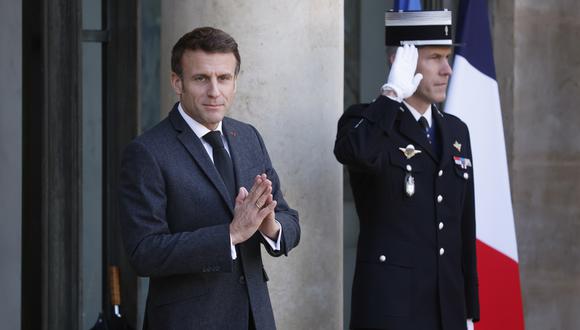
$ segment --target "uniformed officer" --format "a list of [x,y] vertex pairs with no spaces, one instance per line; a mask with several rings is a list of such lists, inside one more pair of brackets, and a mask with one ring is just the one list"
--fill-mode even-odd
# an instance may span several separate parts
[[465,329],[479,319],[478,286],[476,266],[476,250],[472,156],[467,126],[457,117],[440,112],[435,104],[445,101],[447,86],[452,70],[448,62],[452,52],[451,11],[433,11],[429,12],[388,12],[385,17],[387,46],[396,46],[389,56],[391,67],[387,82],[381,89],[381,95],[371,103],[351,106],[340,119],[334,153],[339,161],[348,166],[360,227],[355,274],[352,292],[351,329],[368,328],[398,330],[452,330]]

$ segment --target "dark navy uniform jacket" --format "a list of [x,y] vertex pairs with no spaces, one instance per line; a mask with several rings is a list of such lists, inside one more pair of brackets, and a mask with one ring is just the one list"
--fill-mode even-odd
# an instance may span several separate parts
[[[471,150],[467,126],[455,116],[441,113],[433,106],[433,115],[440,152],[434,149],[406,106],[381,95],[372,103],[351,106],[339,120],[334,152],[337,159],[348,167],[360,225],[355,275],[352,292],[351,328],[372,328],[396,330],[466,329],[466,319],[479,320],[478,285],[476,266],[476,251],[473,173]],[[410,197],[405,191],[405,179],[409,174],[414,180],[414,193]],[[408,159],[402,150],[410,145],[420,152]]]

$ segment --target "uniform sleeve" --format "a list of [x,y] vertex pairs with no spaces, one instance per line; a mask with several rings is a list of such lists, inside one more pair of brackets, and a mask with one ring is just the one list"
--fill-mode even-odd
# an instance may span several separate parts
[[[463,206],[462,219],[463,261],[462,259],[464,277],[467,314],[467,318],[471,319],[475,322],[479,321],[480,316],[479,305],[478,282],[476,252],[476,234],[475,211],[474,188],[474,178],[472,174],[472,179],[468,181],[468,185]],[[471,159],[471,146],[469,142],[468,147],[468,154]],[[465,127],[467,134],[467,142],[469,140],[469,133],[466,126]]]
[[359,105],[351,106],[343,115],[338,122],[337,133],[334,149],[335,156],[339,162],[349,167],[350,170],[362,172],[369,172],[374,173],[379,172],[382,167],[384,159],[380,146],[380,142],[384,133],[388,114],[396,111],[402,105],[384,96],[381,96],[372,103],[368,105]]
[[191,232],[171,233],[166,217],[167,197],[165,189],[165,182],[160,168],[155,158],[145,146],[137,142],[132,142],[125,150],[123,155],[120,182],[120,199],[121,227],[124,244],[131,263],[139,276],[153,277],[189,273],[232,272],[232,260],[230,248],[229,225],[223,224],[201,228]]

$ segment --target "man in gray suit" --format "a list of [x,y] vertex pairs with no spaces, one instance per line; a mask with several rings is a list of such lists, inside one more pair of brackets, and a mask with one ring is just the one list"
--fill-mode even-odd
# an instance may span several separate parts
[[173,47],[171,83],[179,99],[166,119],[130,143],[124,152],[121,176],[121,207],[122,235],[131,263],[140,276],[150,277],[145,320],[146,329],[276,329],[267,286],[268,277],[262,263],[260,243],[272,257],[285,255],[298,244],[300,236],[298,213],[289,207],[282,195],[279,179],[272,165],[262,138],[254,127],[225,116],[234,99],[241,58],[235,40],[223,31],[205,26],[184,35]]

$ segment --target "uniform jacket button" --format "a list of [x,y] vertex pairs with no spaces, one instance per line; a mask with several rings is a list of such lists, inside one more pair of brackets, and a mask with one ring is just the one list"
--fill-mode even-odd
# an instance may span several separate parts
[[243,285],[246,283],[245,277],[242,275],[239,277],[239,283]]
[[443,255],[445,252],[444,248],[440,248],[439,253],[441,255]]
[[437,198],[437,202],[440,203],[443,201],[443,196],[442,195],[438,195]]
[[443,174],[443,170],[439,170],[438,175],[440,178]]
[[406,170],[409,172],[413,171],[412,170],[412,166],[408,164],[406,166]]
[[440,229],[438,230],[442,230],[444,226],[444,223],[443,222],[439,222],[438,228]]
[[379,260],[381,263],[386,261],[386,256],[384,255],[380,255],[379,258]]
[[465,180],[469,179],[469,175],[466,171],[463,175],[464,179],[467,179]]

